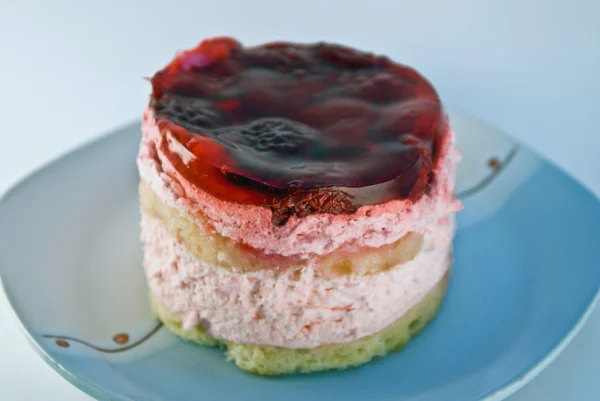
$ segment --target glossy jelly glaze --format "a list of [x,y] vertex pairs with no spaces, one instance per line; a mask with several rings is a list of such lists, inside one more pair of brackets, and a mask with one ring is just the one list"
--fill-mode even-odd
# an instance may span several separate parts
[[176,169],[188,180],[212,195],[227,201],[271,207],[275,225],[283,225],[292,214],[301,217],[314,213],[353,213],[359,205],[381,203],[394,199],[418,199],[431,183],[439,142],[448,132],[447,121],[435,88],[414,70],[394,63],[387,58],[336,45],[321,43],[310,45],[287,43],[272,43],[256,47],[244,47],[232,38],[214,38],[202,42],[195,48],[181,53],[164,69],[156,73],[152,79],[153,92],[150,104],[162,133],[170,136],[161,145]]

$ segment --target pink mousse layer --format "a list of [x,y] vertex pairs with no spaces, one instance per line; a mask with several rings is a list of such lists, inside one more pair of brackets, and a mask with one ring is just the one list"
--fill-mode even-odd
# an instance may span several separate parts
[[456,165],[461,156],[454,146],[455,136],[449,131],[440,147],[440,156],[443,160],[434,171],[436,180],[433,190],[418,201],[396,200],[383,204],[362,206],[352,215],[339,215],[317,214],[301,218],[293,217],[283,226],[274,226],[271,221],[271,211],[265,207],[232,203],[218,199],[186,181],[163,154],[157,151],[165,140],[171,152],[178,152],[184,162],[195,157],[171,136],[169,132],[160,132],[152,110],[148,107],[144,114],[142,126],[142,140],[137,160],[140,176],[166,204],[184,211],[189,214],[200,213],[206,217],[216,233],[268,253],[305,259],[339,250],[349,250],[364,246],[377,247],[397,241],[410,231],[421,232],[428,227],[435,227],[438,221],[459,210],[462,206],[453,196]]
[[316,278],[310,261],[306,264],[299,279],[293,278],[294,272],[269,270],[240,274],[198,260],[166,230],[161,220],[144,214],[142,220],[142,239],[144,243],[144,264],[151,292],[182,321],[184,330],[190,329],[199,324],[216,338],[240,343],[270,345],[291,348],[311,348],[324,344],[349,342],[375,333],[385,328],[401,317],[416,304],[442,279],[449,266],[454,224],[453,216],[439,219],[424,232],[424,241],[421,251],[413,260],[381,273],[365,276],[348,275],[333,279]]

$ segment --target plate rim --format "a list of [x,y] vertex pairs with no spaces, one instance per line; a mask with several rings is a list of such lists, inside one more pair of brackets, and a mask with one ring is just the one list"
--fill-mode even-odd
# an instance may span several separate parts
[[[0,287],[4,292],[12,314],[22,332],[30,345],[50,367],[66,380],[81,391],[92,397],[101,401],[111,399],[106,397],[117,397],[116,401],[134,401],[130,398],[121,394],[115,394],[99,385],[79,377],[74,373],[65,368],[43,348],[23,322],[18,311],[18,307],[12,295],[8,283],[2,279],[3,267],[0,263]],[[534,379],[558,357],[569,345],[585,325],[600,300],[600,284],[595,294],[578,320],[569,330],[565,336],[540,360],[528,368],[520,377],[516,377],[509,383],[484,396],[480,401],[501,401],[512,395]],[[112,129],[65,150],[49,160],[20,177],[0,194],[0,209],[7,199],[49,167],[76,153],[83,151],[141,124],[139,118],[119,125]],[[516,143],[519,147],[527,150],[575,182],[598,202],[600,208],[600,196],[590,189],[587,185],[561,166],[556,164],[547,157],[518,140],[498,127],[456,107],[445,107],[448,115],[454,114],[488,127],[495,132]]]

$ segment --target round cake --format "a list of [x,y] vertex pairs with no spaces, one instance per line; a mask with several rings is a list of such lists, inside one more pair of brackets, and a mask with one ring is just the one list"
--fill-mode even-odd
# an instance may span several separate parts
[[454,196],[455,168],[460,157],[438,94],[430,83],[415,70],[378,55],[328,43],[305,44],[276,42],[247,48],[232,38],[211,38],[180,54],[150,79],[153,91],[143,118],[141,143],[137,161],[140,175],[141,237],[144,244],[144,266],[149,285],[152,311],[175,335],[207,345],[219,346],[242,370],[267,375],[349,368],[401,348],[434,317],[444,298],[451,265],[455,213],[462,207]]

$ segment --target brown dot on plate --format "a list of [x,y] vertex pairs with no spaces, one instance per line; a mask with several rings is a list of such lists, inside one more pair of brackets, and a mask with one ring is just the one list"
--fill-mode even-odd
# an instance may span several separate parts
[[68,342],[62,339],[57,339],[55,342],[57,346],[64,348],[67,348],[71,345]]
[[493,169],[497,169],[501,167],[502,163],[497,157],[492,157],[494,158],[489,159],[488,164],[489,167]]
[[125,333],[119,333],[114,336],[113,339],[114,342],[120,345],[126,344],[129,340],[129,335]]

